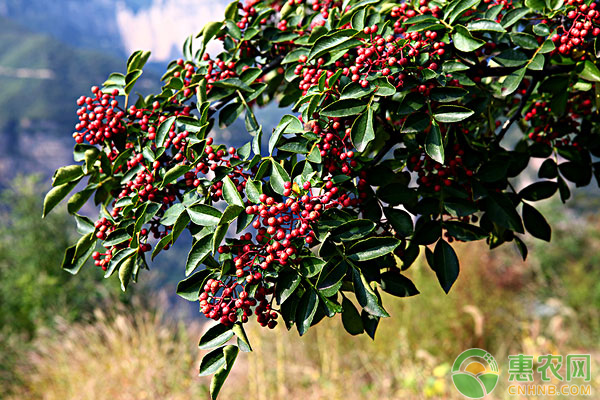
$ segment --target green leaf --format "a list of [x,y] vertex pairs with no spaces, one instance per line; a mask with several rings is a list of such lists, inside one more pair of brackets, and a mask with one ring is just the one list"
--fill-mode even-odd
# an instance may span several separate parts
[[292,295],[299,285],[301,281],[301,278],[296,271],[292,270],[286,270],[281,272],[278,278],[276,289],[276,296],[278,304],[281,304],[285,301]]
[[366,89],[356,82],[352,82],[344,87],[340,96],[340,100],[347,99],[359,99],[371,94],[375,88],[370,84]]
[[48,215],[53,208],[62,200],[68,195],[77,184],[81,178],[80,178],[73,181],[56,186],[50,190],[47,194],[44,199],[42,216],[44,217]]
[[413,224],[412,219],[408,213],[403,210],[386,207],[383,210],[386,217],[388,221],[392,226],[397,234],[402,237],[406,237],[412,235],[413,231]]
[[175,116],[171,116],[163,121],[159,126],[156,133],[156,139],[155,137],[157,147],[163,147],[167,138],[168,138],[168,134],[175,122],[176,118]]
[[74,258],[76,246],[74,245],[66,249],[62,263],[61,268],[70,273],[74,275],[78,273],[79,271],[91,256],[94,251],[94,247],[90,247],[87,252],[78,258]]
[[544,55],[537,53],[531,60],[528,64],[527,67],[528,69],[533,70],[541,71],[544,69],[545,59]]
[[[223,24],[223,22],[212,22],[205,25],[201,33],[202,37],[203,47],[207,47],[206,46],[211,39],[219,32]],[[196,36],[199,37],[200,35]]]
[[374,316],[370,314],[363,309],[361,312],[361,317],[364,327],[365,333],[367,333],[371,339],[375,340],[375,334],[379,323],[380,317]]
[[352,38],[358,31],[351,29],[345,29],[343,30],[339,30],[329,34],[324,35],[317,39],[310,51],[308,58],[308,62],[321,56],[335,51],[339,51],[359,46],[363,43],[357,39]]
[[201,362],[199,370],[199,376],[205,376],[213,374],[226,364],[225,356],[223,351],[225,347],[220,347],[210,352],[204,356]]
[[229,177],[230,176],[226,176],[223,180],[223,196],[226,202],[230,205],[237,205],[244,208],[244,203],[242,198],[236,186]]
[[214,207],[208,205],[202,204],[196,204],[187,209],[187,213],[194,224],[201,226],[216,226],[219,222],[222,214],[219,210]]
[[499,54],[494,57],[493,60],[501,65],[505,67],[516,67],[524,65],[528,62],[529,58],[526,54],[519,50],[512,49],[508,49],[503,51]]
[[165,226],[172,226],[177,220],[182,213],[186,211],[185,207],[182,203],[173,204],[173,205],[165,211],[160,221],[161,224]]
[[394,95],[396,92],[395,86],[390,83],[387,77],[379,77],[370,82],[370,86],[374,86],[376,96],[380,96],[385,97]]
[[74,217],[76,221],[76,224],[78,233],[83,234],[81,235],[87,234],[91,232],[94,232],[95,228],[93,223],[90,218],[81,215],[75,214]]
[[201,350],[208,350],[217,347],[221,346],[231,339],[233,337],[234,333],[231,327],[226,326],[218,322],[217,324],[208,329],[205,334],[201,338],[198,347]]
[[119,272],[119,279],[121,283],[121,288],[124,293],[128,285],[132,276],[133,271],[135,264],[137,260],[137,257],[132,255],[120,264],[118,274]]
[[189,301],[193,301],[194,302],[199,300],[199,293],[204,284],[207,279],[210,271],[206,269],[197,272],[192,275],[184,280],[180,281],[177,286],[176,293],[181,297]]
[[468,29],[463,26],[458,25],[454,27],[456,31],[452,36],[453,42],[456,49],[463,52],[471,52],[477,50],[485,44],[485,41],[478,39],[474,38],[471,34]]
[[54,174],[52,181],[52,186],[59,186],[79,179],[84,176],[84,172],[81,165],[69,165],[71,166],[60,167]]
[[262,195],[262,185],[260,181],[255,181],[251,179],[247,181],[247,183],[245,187],[246,193],[247,198],[253,203],[258,203],[260,202],[259,197],[261,193]]
[[538,172],[538,177],[540,178],[553,179],[557,177],[558,173],[558,168],[556,162],[552,159],[546,159],[542,164]]
[[344,296],[342,303],[342,322],[344,327],[346,331],[352,335],[356,335],[364,333],[364,328],[362,320],[360,314],[352,302],[345,297]]
[[188,165],[176,165],[165,173],[161,186],[163,188],[170,183],[175,182],[178,178],[182,176],[192,168]]
[[525,6],[526,6],[534,10],[541,11],[543,11],[546,5],[545,1],[543,0],[525,0]]
[[502,83],[502,87],[501,92],[502,96],[508,96],[515,92],[523,79],[525,74],[526,68],[524,67],[510,74],[506,78]]
[[363,30],[365,26],[366,8],[367,7],[364,7],[359,9],[352,15],[351,24],[353,29],[359,30]]
[[232,89],[239,90],[247,92],[254,92],[254,90],[247,84],[239,78],[229,78],[217,81],[212,83],[213,86],[228,89]]
[[381,287],[384,291],[397,297],[406,297],[413,296],[419,294],[419,292],[412,281],[406,277],[397,272],[387,271],[381,275]]
[[517,22],[531,12],[528,8],[513,8],[504,15],[500,23],[504,28],[508,28]]
[[212,248],[212,242],[213,236],[210,234],[206,234],[206,235],[197,240],[192,247],[188,255],[186,263],[186,270],[185,275],[188,276],[196,269],[211,252]]
[[[226,6],[224,15],[227,20],[234,20],[238,14],[238,10],[239,0],[235,0]],[[200,36],[199,34],[198,37]]]
[[106,247],[113,246],[122,243],[131,239],[132,238],[130,233],[128,233],[127,229],[123,228],[118,228],[120,229],[116,229],[109,234],[103,242],[103,245]]
[[459,100],[463,98],[468,92],[464,89],[459,87],[454,87],[448,86],[446,87],[436,87],[431,90],[430,98],[435,101],[440,102],[451,102]]
[[114,272],[116,270],[120,267],[122,263],[130,257],[137,252],[137,249],[129,248],[125,248],[118,251],[114,254],[104,275],[104,279],[110,277]]
[[143,71],[138,69],[127,73],[125,80],[126,80],[126,84],[124,89],[125,95],[129,95],[138,79],[140,78],[143,72]]
[[300,273],[305,277],[310,278],[319,274],[322,270],[326,263],[325,261],[319,258],[315,257],[305,257],[300,264]]
[[374,259],[390,253],[400,244],[400,240],[390,237],[372,237],[359,242],[353,245],[348,251],[348,259],[355,261],[364,261]]
[[432,268],[435,272],[441,286],[446,293],[448,294],[452,286],[458,277],[459,273],[459,261],[452,247],[442,239],[440,239],[435,247],[433,255],[433,263]]
[[142,226],[150,222],[150,221],[157,213],[161,207],[158,203],[152,202],[148,202],[141,208],[136,211],[136,219],[134,227],[134,237],[142,228]]
[[433,123],[427,136],[425,143],[425,150],[427,154],[434,160],[442,164],[444,163],[444,153],[443,140],[439,126],[437,123]]
[[387,311],[383,308],[377,295],[371,287],[362,273],[358,268],[354,267],[352,269],[352,275],[355,294],[358,301],[365,311],[372,315],[380,317],[389,317]]
[[344,117],[353,116],[358,114],[362,112],[367,106],[365,103],[355,99],[342,99],[334,102],[330,104],[323,109],[320,114],[327,117]]
[[210,394],[212,400],[216,400],[219,393],[224,383],[230,372],[237,357],[239,351],[238,347],[231,345],[225,347],[223,351],[225,360],[225,365],[219,370],[215,374],[211,381],[210,388]]
[[523,222],[525,227],[530,234],[535,237],[545,241],[550,242],[551,238],[551,228],[550,226],[542,214],[536,209],[530,205],[524,202],[522,210]]
[[501,226],[515,231],[519,233],[524,233],[524,231],[521,219],[515,209],[514,205],[506,195],[499,193],[490,192],[488,198],[486,199],[485,206],[486,211],[491,220]]
[[68,200],[67,205],[67,209],[70,214],[76,213],[85,204],[96,189],[92,187],[93,188],[87,188],[81,191],[76,193]]
[[353,144],[357,150],[361,152],[364,151],[367,146],[375,137],[375,133],[373,125],[373,111],[371,107],[368,107],[366,111],[357,118],[353,124],[351,130],[351,139]]
[[596,65],[589,60],[585,60],[582,67],[581,62],[578,66],[582,71],[578,74],[582,79],[593,82],[600,82],[600,71]]
[[519,192],[519,196],[525,200],[536,201],[548,198],[554,195],[558,189],[558,185],[556,182],[548,181],[543,181],[541,182],[536,182],[528,186]]
[[289,115],[285,115],[275,129],[269,141],[269,154],[272,155],[275,148],[276,148],[277,144],[280,139],[282,134],[287,133],[303,133],[304,131],[302,123],[295,116]]
[[471,110],[465,107],[454,105],[445,105],[439,107],[435,110],[433,115],[435,119],[439,122],[446,123],[452,123],[462,121],[474,115],[474,111]]
[[227,225],[229,224],[237,218],[244,209],[244,208],[237,205],[229,205],[225,210],[222,215],[220,221],[219,219],[218,225],[223,225],[223,224]]
[[277,162],[273,159],[271,159],[272,165],[272,172],[271,177],[269,182],[274,191],[279,194],[283,195],[285,189],[284,184],[286,182],[290,182],[291,178],[285,169]]
[[229,227],[228,225],[218,225],[214,232],[213,239],[213,253],[217,253],[219,247],[222,241],[226,235]]
[[474,32],[476,31],[493,32],[503,33],[507,31],[497,22],[489,19],[479,19],[481,20],[471,21],[467,26],[467,30]]
[[238,322],[233,326],[233,331],[236,336],[237,336],[238,340],[237,339],[238,346],[242,351],[247,352],[252,352],[252,348],[248,338],[244,329],[242,323]]
[[448,234],[452,237],[462,241],[473,241],[482,239],[488,236],[483,229],[476,226],[461,222],[453,221],[444,222],[444,226],[447,230]]
[[537,35],[543,37],[545,37],[549,35],[550,34],[550,30],[547,24],[536,24],[534,25],[533,26],[533,32]]
[[329,297],[335,295],[339,290],[342,284],[342,280],[346,274],[348,267],[347,263],[345,261],[337,262],[330,261],[324,266],[322,271],[319,275],[316,286],[321,294]]
[[333,240],[338,242],[341,241],[354,241],[363,238],[372,232],[375,228],[375,223],[369,220],[363,219],[357,219],[355,220],[351,220],[339,226],[332,230],[330,236]]
[[510,34],[511,41],[516,45],[529,50],[534,50],[538,48],[538,43],[534,35],[522,32],[514,32]]
[[455,0],[448,4],[446,13],[446,18],[451,25],[452,23],[464,12],[471,8],[478,6],[481,0]]
[[300,336],[304,335],[310,327],[317,310],[318,306],[319,300],[317,293],[311,288],[307,289],[299,302],[296,312],[296,324],[298,332]]
[[127,71],[129,72],[143,68],[150,56],[152,52],[139,50],[133,53],[129,58],[127,64]]

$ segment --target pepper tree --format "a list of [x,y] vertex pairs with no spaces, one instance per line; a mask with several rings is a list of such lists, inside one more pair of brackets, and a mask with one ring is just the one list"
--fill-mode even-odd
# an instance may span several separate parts
[[[104,84],[77,100],[79,121],[74,132],[76,164],[58,169],[44,204],[44,216],[85,179],[88,185],[68,198],[68,211],[74,215],[82,238],[66,251],[63,268],[75,274],[91,256],[107,277],[117,274],[124,290],[147,267],[146,259],[168,249],[186,229],[194,239],[177,293],[189,301],[199,301],[200,313],[218,322],[200,340],[200,349],[212,349],[201,362],[200,375],[214,374],[210,393],[215,399],[239,352],[252,350],[243,326],[254,314],[258,324],[272,328],[280,321],[290,330],[294,324],[301,335],[324,318],[341,314],[342,325],[349,333],[374,335],[380,318],[388,317],[379,292],[401,297],[419,294],[414,284],[403,274],[423,251],[443,290],[448,293],[459,274],[459,262],[450,242],[485,240],[491,248],[513,241],[525,259],[527,250],[522,234],[550,241],[551,227],[531,203],[558,194],[565,203],[573,186],[584,186],[600,176],[598,116],[600,72],[597,67],[600,14],[591,0],[426,0],[399,2],[376,0],[252,1],[230,3],[223,21],[209,24],[183,45],[183,58],[172,62],[162,78],[162,92],[133,100],[132,91],[150,54],[139,50],[128,59],[126,73],[112,73]],[[266,139],[253,110],[275,101],[288,112]],[[249,142],[237,149],[220,143],[219,130],[243,117]],[[537,168],[538,180],[518,192],[510,182],[522,176],[529,164]],[[76,213],[92,196],[101,213],[96,222]],[[214,58],[205,51],[211,39],[221,41],[223,51]],[[515,140],[502,140],[514,124],[521,128]],[[225,344],[236,335],[238,344]]]

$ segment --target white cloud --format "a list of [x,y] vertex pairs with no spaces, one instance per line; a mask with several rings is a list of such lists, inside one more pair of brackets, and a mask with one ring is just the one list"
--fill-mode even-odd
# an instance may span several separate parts
[[[117,22],[125,49],[131,52],[139,49],[152,51],[152,60],[157,61],[166,61],[180,56],[183,42],[191,34],[196,35],[207,22],[222,20],[226,4],[220,1],[202,0],[154,0],[151,7],[135,12],[131,10],[122,2],[117,6]],[[214,52],[220,47],[208,47]]]

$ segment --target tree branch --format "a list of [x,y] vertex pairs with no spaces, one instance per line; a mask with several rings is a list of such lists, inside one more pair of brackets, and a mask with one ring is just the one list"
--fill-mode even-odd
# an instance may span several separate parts
[[[473,65],[467,72],[468,75],[482,77],[497,77],[509,75],[514,72],[524,67],[523,66],[515,67],[493,67],[478,65]],[[531,70],[526,71],[526,75],[539,78],[551,75],[570,72],[574,70],[577,64],[571,64],[569,65],[552,65],[539,71]]]
[[494,141],[494,143],[499,144],[502,140],[508,131],[511,125],[516,121],[521,118],[522,113],[528,100],[537,84],[540,77],[534,76],[525,94],[522,96],[520,104],[516,111],[503,125],[501,130],[498,135]]

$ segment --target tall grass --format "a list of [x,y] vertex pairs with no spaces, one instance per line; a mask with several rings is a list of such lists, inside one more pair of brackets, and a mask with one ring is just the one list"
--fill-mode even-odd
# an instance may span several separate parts
[[170,399],[174,400],[206,397],[208,387],[197,379],[198,351],[194,348],[201,329],[198,324],[187,325],[168,323],[160,312],[122,310],[107,314],[97,309],[93,323],[59,324],[56,330],[40,334],[28,358],[21,361],[19,370],[25,382],[11,399],[27,399],[62,400],[68,399],[93,400],[113,400]]

